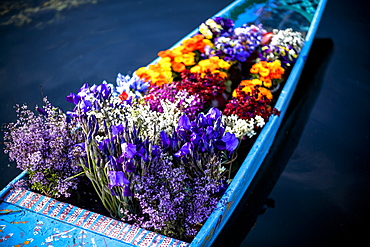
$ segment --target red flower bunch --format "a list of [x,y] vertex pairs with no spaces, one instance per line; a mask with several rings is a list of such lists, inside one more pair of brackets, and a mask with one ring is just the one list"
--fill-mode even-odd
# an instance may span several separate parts
[[210,71],[206,71],[206,73],[192,73],[188,70],[186,70],[181,73],[181,81],[178,82],[177,87],[178,90],[184,90],[188,91],[192,95],[196,95],[196,94],[200,95],[203,99],[203,103],[210,105],[211,101],[219,97],[223,94],[226,89],[225,83],[227,79],[223,77],[218,73],[211,73]]
[[234,96],[226,105],[226,107],[222,113],[228,116],[233,114],[238,116],[239,118],[248,120],[258,115],[262,117],[267,122],[269,117],[273,114],[279,115],[279,111],[275,108],[272,109],[271,105],[272,99],[270,99],[265,95],[261,95],[260,88],[263,88],[259,85],[249,88],[249,92],[242,90],[245,86],[240,86],[236,89],[237,93],[235,98]]

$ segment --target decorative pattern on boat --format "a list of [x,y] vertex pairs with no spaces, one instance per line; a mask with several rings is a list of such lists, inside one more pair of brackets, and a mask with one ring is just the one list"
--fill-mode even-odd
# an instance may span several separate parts
[[66,246],[126,246],[140,246],[144,247],[148,246],[167,247],[184,247],[190,244],[149,231],[75,206],[26,190],[17,189],[11,191],[3,198],[4,202],[0,204],[0,214],[2,214],[0,221],[0,245],[4,242],[10,246],[15,245],[23,246],[32,242],[32,246],[44,245],[49,246],[58,245],[62,244]]

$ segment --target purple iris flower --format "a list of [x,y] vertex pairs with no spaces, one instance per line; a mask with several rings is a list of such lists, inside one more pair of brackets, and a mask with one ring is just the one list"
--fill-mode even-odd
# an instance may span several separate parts
[[185,143],[178,152],[173,155],[176,157],[181,157],[185,156],[191,152],[191,146],[193,146],[189,143]]
[[153,158],[151,159],[154,159],[160,155],[162,150],[161,149],[159,146],[155,145],[153,145],[152,148],[152,154],[151,154]]
[[81,99],[81,96],[77,95],[73,93],[70,93],[67,97],[66,95],[66,100],[69,102],[74,104],[77,105]]
[[104,139],[103,141],[99,142],[98,147],[104,154],[109,154],[110,146],[110,139]]
[[215,138],[215,134],[214,131],[213,126],[207,126],[205,132],[207,139],[213,139]]
[[125,128],[123,128],[125,127],[121,124],[117,125],[112,125],[111,128],[113,137],[114,136],[116,136],[120,134],[121,133],[123,133]]
[[133,196],[133,194],[129,186],[125,186],[124,189],[124,196]]
[[89,85],[87,84],[89,83],[84,83],[86,84],[82,84],[84,85],[79,89],[78,94],[81,98],[83,98],[89,93],[90,89]]
[[166,148],[170,147],[171,141],[169,137],[166,132],[162,130],[160,133],[161,141],[163,147]]
[[226,143],[221,140],[216,140],[214,144],[217,149],[220,150],[225,150],[226,148]]
[[92,106],[92,103],[88,100],[82,100],[80,103],[80,107],[82,111],[83,112],[85,113],[91,110]]
[[193,132],[192,132],[190,136],[190,140],[193,144],[198,145],[199,142],[201,138],[200,137],[197,133]]
[[207,119],[203,114],[199,114],[197,118],[197,125],[198,127],[202,127],[207,125]]
[[67,110],[66,115],[72,118],[78,117],[78,114],[76,112],[72,111],[68,111]]
[[143,147],[142,146],[139,150],[139,151],[136,152],[136,155],[140,156],[144,161],[145,162],[147,162],[149,159],[147,149]]
[[136,168],[134,164],[134,161],[130,159],[131,160],[126,161],[124,165],[125,167],[125,171],[129,172],[133,172],[137,169]]
[[131,78],[130,83],[130,88],[132,89],[136,92],[137,91],[141,93],[145,93],[148,89],[150,84],[148,83],[150,82],[146,82],[140,79],[138,76],[135,75]]
[[88,128],[88,132],[87,139],[89,143],[92,140],[99,130],[99,124],[96,118],[96,116],[92,115],[90,116],[88,116],[87,121]]
[[92,93],[97,93],[98,92],[97,88],[98,86],[94,84],[95,85],[93,85],[86,91]]
[[123,171],[108,171],[109,185],[108,183],[109,188],[112,188],[114,186],[124,187],[128,184],[130,184],[130,182],[125,176]]
[[117,170],[122,170],[122,169],[119,165],[115,157],[110,155],[107,157],[109,158],[109,162],[112,168],[112,169]]
[[100,84],[96,89],[98,93],[99,92],[101,96],[102,96],[104,100],[106,100],[110,97],[111,93],[111,89],[107,84],[103,83],[104,84]]
[[178,130],[181,130],[186,131],[190,130],[191,126],[191,124],[190,120],[186,114],[182,115],[179,119],[178,126]]
[[122,156],[128,159],[132,159],[135,156],[136,152],[136,145],[128,143],[123,143],[122,145],[121,143],[122,151]]
[[231,152],[235,150],[237,147],[239,143],[239,139],[234,135],[236,134],[232,134],[228,132],[220,139],[226,144],[225,148],[226,150]]

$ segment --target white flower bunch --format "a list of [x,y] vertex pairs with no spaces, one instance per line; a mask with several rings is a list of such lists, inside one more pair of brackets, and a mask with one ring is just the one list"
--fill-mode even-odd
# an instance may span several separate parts
[[289,45],[296,50],[297,53],[301,53],[300,52],[304,44],[304,39],[301,32],[294,32],[292,28],[288,28],[284,30],[273,29],[273,36],[270,43],[272,45],[276,45],[285,46]]
[[257,128],[261,128],[265,125],[265,121],[262,117],[258,115],[248,120],[239,118],[237,115],[232,115],[228,116],[224,115],[223,116],[222,120],[226,127],[225,131],[236,135],[237,138],[241,139],[247,136],[250,138],[257,134],[255,130],[257,126]]

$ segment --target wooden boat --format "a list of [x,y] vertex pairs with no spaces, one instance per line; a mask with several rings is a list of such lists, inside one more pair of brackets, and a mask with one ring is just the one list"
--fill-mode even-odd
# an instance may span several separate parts
[[[0,228],[0,245],[13,246],[22,246],[30,244],[37,246],[41,245],[50,246],[146,246],[211,246],[215,244],[216,239],[226,224],[254,178],[268,152],[278,130],[293,94],[303,68],[326,4],[326,0],[307,0],[303,1],[281,0],[237,0],[215,15],[233,19],[237,26],[248,22],[262,23],[265,29],[277,28],[282,29],[290,27],[305,34],[305,44],[284,86],[275,106],[280,112],[280,116],[272,116],[259,135],[245,159],[241,167],[216,208],[202,227],[191,243],[185,242],[142,229],[114,219],[48,197],[31,191],[16,189],[12,189],[11,185],[26,175],[26,171],[22,173],[0,192],[0,213],[1,217]],[[194,35],[198,30],[194,31],[183,38],[185,39]]]

